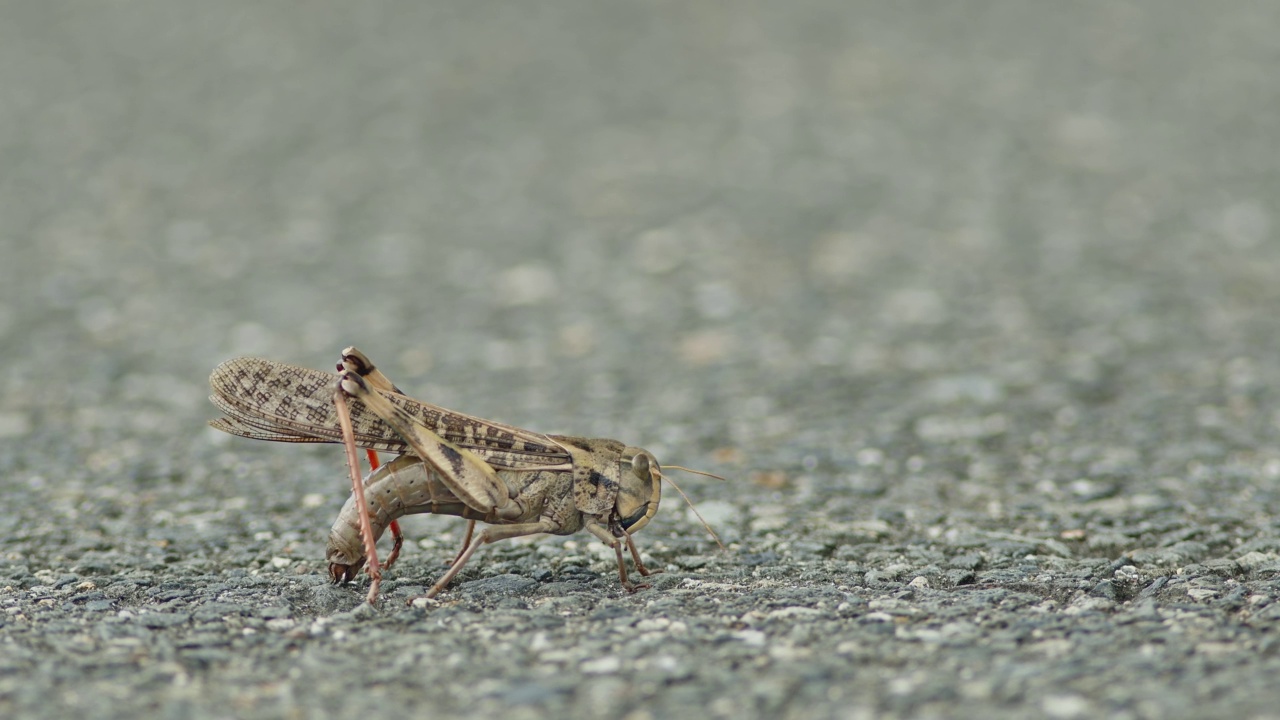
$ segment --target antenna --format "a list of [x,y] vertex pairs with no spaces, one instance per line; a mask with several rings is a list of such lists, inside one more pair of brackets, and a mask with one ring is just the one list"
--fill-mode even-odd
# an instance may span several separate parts
[[[669,477],[664,474],[661,476],[676,489],[679,494],[683,497],[688,505],[723,552],[727,552],[727,548],[709,524],[698,511],[696,507],[684,491]],[[706,476],[722,480],[727,480],[720,476],[701,471],[693,470],[679,466],[672,465],[668,465],[663,468],[681,470],[689,473]]]
[[693,474],[710,477],[718,480],[727,481],[727,478],[714,474],[708,472],[691,469],[685,467],[674,465],[664,465],[661,467],[679,470]]

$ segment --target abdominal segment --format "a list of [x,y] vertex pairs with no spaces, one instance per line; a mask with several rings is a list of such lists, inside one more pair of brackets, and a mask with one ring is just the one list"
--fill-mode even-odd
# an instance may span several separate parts
[[[517,518],[500,519],[490,512],[483,512],[468,506],[457,497],[436,471],[414,456],[404,455],[389,462],[367,476],[364,483],[374,540],[379,539],[391,522],[405,515],[428,513],[452,515],[493,524],[519,523],[536,520],[544,509],[542,489],[557,482],[559,473],[540,471],[499,471],[496,476],[506,485],[508,496],[518,501],[525,511]],[[327,558],[330,563],[353,565],[365,555],[360,533],[360,522],[354,494],[348,498],[330,531]]]

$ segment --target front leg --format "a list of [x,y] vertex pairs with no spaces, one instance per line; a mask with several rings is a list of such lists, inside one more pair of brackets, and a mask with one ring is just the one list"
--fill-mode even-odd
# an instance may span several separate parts
[[640,562],[638,553],[629,535],[619,527],[615,533],[593,518],[588,518],[585,523],[584,528],[614,550],[622,587],[630,593],[651,586],[647,583],[634,584],[630,582],[622,554],[623,541],[618,538],[617,533],[623,536],[636,562],[637,570],[643,575],[647,576],[652,573]]
[[632,557],[637,570],[643,576],[648,576],[654,574],[662,573],[662,570],[651,570],[646,567],[641,560],[639,552],[633,540],[632,535],[624,530],[626,544]]

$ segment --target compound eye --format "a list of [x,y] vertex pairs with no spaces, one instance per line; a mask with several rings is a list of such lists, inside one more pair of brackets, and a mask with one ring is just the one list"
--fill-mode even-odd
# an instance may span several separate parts
[[650,456],[644,452],[639,452],[634,455],[631,462],[633,472],[639,477],[647,480],[651,479],[651,467]]

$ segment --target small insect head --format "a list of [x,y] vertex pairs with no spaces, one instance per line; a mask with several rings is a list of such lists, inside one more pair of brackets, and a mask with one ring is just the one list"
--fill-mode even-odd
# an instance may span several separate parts
[[644,527],[657,512],[661,494],[662,475],[659,463],[649,452],[639,448],[627,447],[622,451],[619,461],[621,480],[615,504],[622,528],[629,533],[634,533]]

